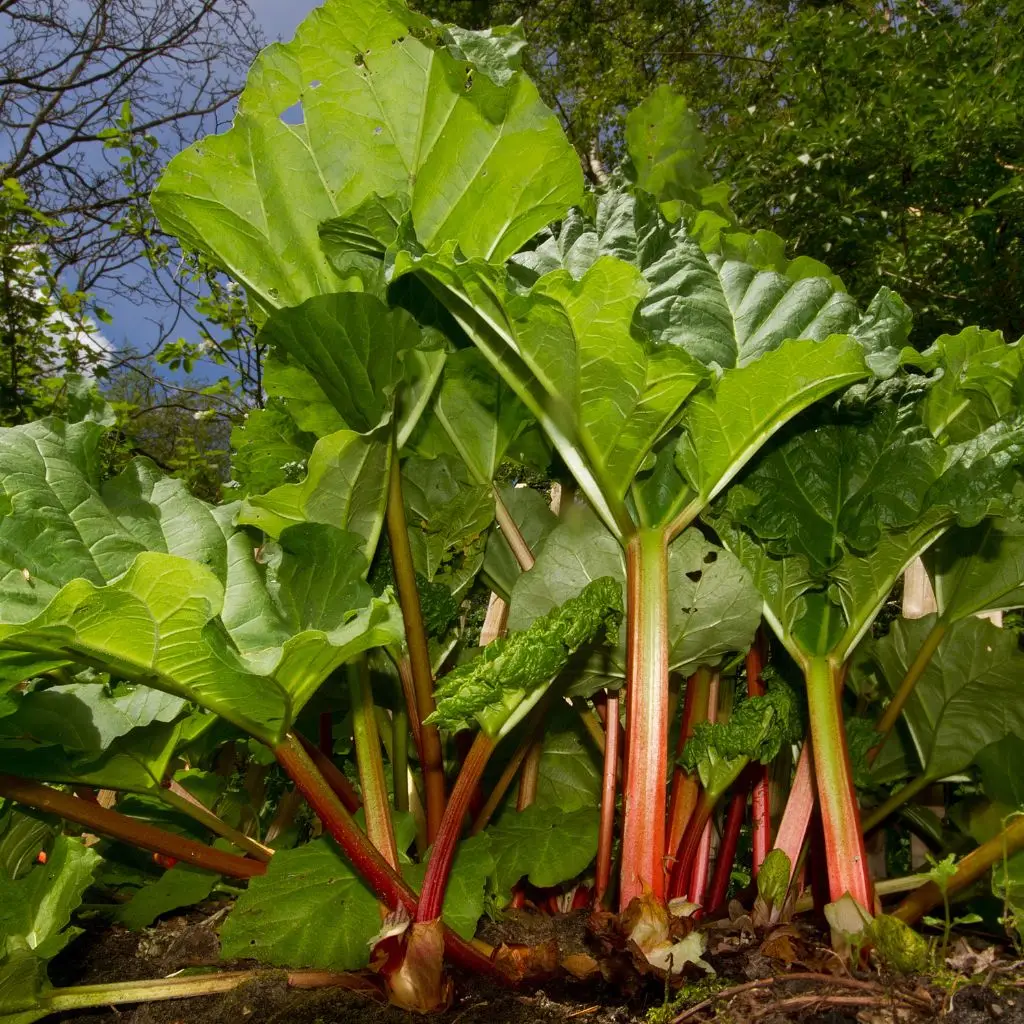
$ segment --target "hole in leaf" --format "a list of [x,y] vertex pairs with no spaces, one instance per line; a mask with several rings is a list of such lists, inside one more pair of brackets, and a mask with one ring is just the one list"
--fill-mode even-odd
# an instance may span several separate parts
[[354,63],[358,66],[365,66],[365,56],[361,53],[356,53],[354,59]]
[[702,570],[693,570],[695,571],[690,571],[685,574],[692,582],[696,583],[700,581],[702,576]]
[[311,89],[319,88],[322,84],[320,80],[314,80],[310,82],[308,87]]
[[302,125],[304,120],[302,103],[301,99],[280,114],[280,118],[283,123],[291,125]]
[[703,559],[703,564],[712,564],[717,561],[718,553],[713,550],[709,550],[705,555]]

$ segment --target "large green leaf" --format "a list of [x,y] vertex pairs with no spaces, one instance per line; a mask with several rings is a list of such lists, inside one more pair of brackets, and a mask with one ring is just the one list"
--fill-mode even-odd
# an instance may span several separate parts
[[317,438],[312,434],[301,430],[277,398],[271,398],[263,409],[250,411],[243,425],[234,427],[231,434],[232,460],[232,487],[240,488],[236,493],[243,497],[262,494],[283,484],[297,482],[306,471],[308,459]]
[[412,447],[427,459],[441,454],[454,453],[466,464],[475,483],[490,484],[510,444],[531,424],[531,418],[515,394],[494,370],[478,350],[469,347],[448,356],[440,383],[429,411],[424,417],[419,432],[413,437]]
[[54,840],[45,865],[37,865],[26,875],[16,880],[0,873],[0,952],[9,955],[17,951],[30,951],[42,959],[49,959],[62,949],[80,930],[68,927],[73,912],[79,905],[85,890],[91,882],[99,856],[77,840],[58,835]]
[[15,713],[0,720],[0,734],[9,738],[28,737],[36,744],[56,744],[71,752],[98,757],[108,749],[114,741],[135,729],[155,723],[171,723],[182,713],[186,705],[182,698],[144,686],[119,687],[113,694],[99,682],[76,682],[33,691],[20,699]]
[[201,902],[209,896],[219,877],[214,873],[179,864],[165,871],[158,880],[142,887],[129,902],[118,907],[116,915],[117,921],[131,930],[140,930],[150,925],[164,913]]
[[[985,620],[971,617],[952,625],[915,687],[905,707],[903,716],[927,778],[939,779],[968,767],[982,750],[1009,735],[1024,736],[1024,657],[1013,635]],[[889,635],[875,646],[875,659],[890,690],[895,691],[935,622],[935,615],[920,619],[895,621]]]
[[[240,895],[221,928],[221,949],[223,958],[251,958],[282,967],[338,971],[357,970],[368,965],[370,950],[369,940],[380,930],[379,904],[364,882],[356,875],[330,839],[323,838],[296,849],[277,851],[264,875],[252,880],[246,891]],[[333,921],[331,928],[310,928],[311,920]]]
[[1020,407],[1024,391],[1024,352],[1019,343],[1008,345],[1000,332],[970,327],[956,335],[943,335],[924,353],[907,352],[906,361],[927,370],[941,369],[941,376],[931,389],[924,403],[924,420],[934,436],[947,436],[956,442],[972,437]]
[[973,528],[952,530],[932,548],[925,561],[932,580],[939,611],[945,620],[951,621],[984,611],[1024,607],[1024,523],[1007,519],[990,519]]
[[382,528],[386,503],[390,449],[390,428],[385,426],[366,435],[350,430],[340,430],[318,441],[310,456],[306,473],[301,482],[283,484],[267,493],[247,498],[239,511],[238,523],[258,527],[272,537],[277,537],[290,526],[301,523],[322,523],[361,535],[364,539],[364,554],[368,559],[374,550]]
[[599,813],[596,807],[586,807],[566,813],[556,807],[541,807],[535,804],[522,811],[504,815],[499,823],[487,830],[495,863],[495,883],[499,896],[506,897],[515,883],[524,877],[538,887],[550,887],[571,879],[585,870],[596,855]]
[[702,367],[678,346],[652,344],[635,326],[632,318],[647,287],[636,269],[610,256],[597,260],[578,281],[568,271],[555,271],[538,279],[527,293],[517,289],[504,270],[478,261],[460,262],[450,250],[416,259],[401,253],[395,273],[414,271],[426,279],[495,368],[538,419],[609,528],[622,536],[629,528],[622,499],[652,446],[677,420],[685,400],[706,375]]
[[[612,255],[638,269],[648,287],[639,305],[638,318],[655,341],[680,346],[703,363],[730,369],[753,362],[785,341],[795,339],[823,340],[833,334],[858,333],[858,328],[867,329],[856,304],[830,276],[783,275],[773,270],[761,270],[752,263],[704,252],[683,221],[671,226],[661,214],[655,200],[644,192],[608,191],[597,199],[593,222],[575,210],[563,223],[560,234],[534,251],[515,258],[529,277],[563,267],[578,280],[604,255]],[[893,339],[865,335],[872,347],[885,348]]]
[[171,162],[152,198],[164,228],[238,279],[263,309],[295,305],[317,294],[345,289],[349,283],[333,269],[321,249],[318,226],[377,195],[405,194],[418,237],[430,249],[452,240],[468,255],[501,261],[581,198],[582,176],[579,162],[553,114],[541,103],[533,85],[519,72],[500,85],[450,51],[429,21],[394,0],[330,0],[305,19],[291,43],[268,46],[253,65],[230,132],[204,139]]
[[43,781],[89,786],[129,792],[151,792],[160,786],[165,778],[182,735],[182,725],[178,723],[171,725],[155,725],[138,729],[114,742],[98,757],[83,756],[66,752],[62,747],[49,745],[31,749],[5,745],[0,748],[0,772],[8,772]]
[[[761,600],[747,572],[730,553],[706,540],[698,530],[686,530],[669,548],[668,583],[669,615],[669,670],[688,674],[701,664],[716,665],[725,655],[748,648],[761,617]],[[559,526],[548,536],[533,568],[519,577],[512,591],[508,625],[510,630],[526,629],[536,618],[577,595],[591,581],[608,575],[621,583],[625,600],[625,563],[622,550],[611,534],[591,514],[580,512]],[[597,657],[573,689],[583,694],[611,681],[613,686],[626,677],[626,642],[623,634],[617,649]]]
[[682,434],[677,452],[677,463],[701,506],[708,504],[787,421],[816,401],[869,375],[862,346],[851,337],[835,336],[820,342],[791,340],[746,366],[725,372],[712,387],[701,391],[688,403],[682,419]]
[[300,305],[275,311],[260,332],[259,342],[282,352],[309,372],[348,428],[364,434],[374,430],[390,417],[396,387],[404,374],[403,356],[420,342],[420,330],[410,315],[403,310],[391,310],[375,297],[357,293],[336,293],[313,297]]

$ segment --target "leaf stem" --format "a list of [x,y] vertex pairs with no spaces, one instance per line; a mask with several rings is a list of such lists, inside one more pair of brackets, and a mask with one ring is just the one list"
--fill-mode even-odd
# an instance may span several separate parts
[[534,567],[535,558],[529,546],[525,540],[518,525],[502,498],[497,486],[491,485],[495,503],[496,520],[503,536],[514,556],[521,570],[525,573]]
[[415,920],[422,923],[430,922],[440,918],[451,867],[472,794],[481,779],[485,767],[496,746],[495,741],[483,732],[479,732],[464,762],[447,806],[441,827],[433,844],[422,887]]
[[837,685],[839,667],[826,657],[812,657],[805,664],[805,674],[818,796],[824,834],[831,900],[836,901],[848,893],[869,912],[873,907],[872,889],[860,819],[860,813],[852,780],[852,773],[841,707],[841,693]]
[[266,872],[265,862],[227,853],[138,821],[118,812],[29,780],[6,774],[0,774],[0,795],[25,805],[49,812],[83,825],[95,832],[174,859],[185,864],[235,878],[250,878]]
[[305,751],[327,783],[349,813],[355,813],[362,805],[361,799],[352,785],[340,769],[315,745],[300,733],[296,731],[295,736],[301,744]]
[[[947,897],[974,883],[999,862],[1004,861],[1024,848],[1024,815],[1018,815],[1010,824],[994,837],[978,847],[960,861],[954,875],[948,880],[946,889]],[[927,912],[943,901],[942,889],[933,881],[929,881],[912,893],[893,911],[893,915],[905,923],[913,925]]]
[[391,758],[394,781],[395,807],[397,811],[408,812],[410,807],[408,777],[409,773],[409,723],[408,708],[403,704],[400,691],[392,715],[392,743]]
[[[362,655],[347,667],[348,683],[352,710],[353,736],[364,808],[367,836],[391,867],[398,871],[398,854],[387,792],[381,748],[369,675],[369,664],[366,656]],[[396,776],[396,792],[400,779]]]
[[[140,1002],[151,1002],[218,994],[228,992],[250,981],[272,977],[282,972],[265,971],[234,971],[131,982],[120,982],[51,989],[39,1002],[51,1014],[95,1007],[122,1005]],[[289,987],[305,989],[332,987],[371,992],[376,991],[359,975],[335,974],[319,971],[296,971],[286,974]]]
[[[402,878],[396,873],[373,846],[319,772],[296,736],[290,732],[283,742],[273,749],[278,761],[297,786],[321,821],[325,829],[335,840],[354,867],[378,898],[393,910],[402,905],[410,914],[415,914],[418,901],[417,896]],[[455,963],[467,969],[507,983],[510,979],[490,958],[474,945],[466,942],[446,928],[444,934],[446,951]]]
[[639,528],[627,544],[627,758],[624,794],[625,813],[622,846],[620,910],[624,910],[632,899],[649,891],[658,900],[665,898],[665,834],[669,685],[668,630],[668,551],[665,531]]
[[619,755],[619,696],[617,691],[608,691],[605,702],[606,726],[604,741],[604,752],[599,832],[596,865],[595,901],[599,906],[603,901],[610,885],[616,809],[616,796]]
[[167,804],[201,824],[217,835],[228,840],[257,860],[267,863],[273,855],[273,849],[239,831],[225,822],[206,807],[183,787],[172,779],[169,784],[159,789],[159,796]]
[[751,789],[751,780],[755,778],[753,769],[761,765],[751,765],[738,782],[726,812],[724,829],[718,850],[714,873],[706,904],[707,913],[713,914],[724,907],[733,864],[735,859],[746,810],[747,798]]
[[948,625],[939,618],[933,626],[905,675],[895,694],[876,725],[876,730],[880,735],[880,739],[868,754],[869,763],[873,763],[897,721],[921,676],[927,668],[948,630]]
[[[771,847],[772,840],[771,809],[771,786],[769,765],[754,763],[748,769],[753,778],[751,799],[752,807],[752,868],[755,879],[761,866]],[[747,697],[764,696],[765,690],[761,676],[765,660],[766,637],[763,626],[758,630],[755,640],[746,657]]]
[[804,741],[798,760],[792,786],[784,809],[773,849],[785,852],[791,866],[791,872],[795,870],[806,840],[816,802],[816,795],[813,772],[812,742],[809,736]]
[[881,804],[866,815],[863,821],[863,830],[865,834],[875,829],[891,814],[934,781],[925,774],[912,780],[899,789]]
[[440,735],[436,725],[428,725],[424,722],[435,710],[432,669],[420,602],[408,532],[402,491],[400,461],[396,450],[392,452],[386,520],[397,592],[404,622],[415,701],[409,709],[410,719],[418,721],[426,813],[428,842],[434,842],[445,808],[446,792]]
[[675,752],[676,763],[673,774],[668,816],[668,826],[666,844],[667,868],[671,872],[690,818],[697,804],[700,786],[697,775],[687,773],[678,762],[697,724],[707,719],[713,673],[709,668],[702,667],[697,669],[687,682],[679,734]]

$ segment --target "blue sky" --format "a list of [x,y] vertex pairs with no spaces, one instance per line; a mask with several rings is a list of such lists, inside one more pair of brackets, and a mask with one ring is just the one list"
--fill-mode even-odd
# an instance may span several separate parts
[[[156,329],[152,321],[161,315],[167,316],[166,311],[156,311],[140,308],[131,302],[120,302],[106,298],[104,304],[113,317],[113,323],[103,329],[103,333],[115,347],[129,345],[138,349],[147,349],[156,337]],[[319,4],[321,0],[249,0],[250,5],[260,24],[268,41],[291,39],[298,25],[306,15]],[[188,337],[194,337],[194,331],[182,329],[181,333]],[[169,159],[174,153],[167,151],[164,158]],[[213,372],[212,377],[221,375]]]

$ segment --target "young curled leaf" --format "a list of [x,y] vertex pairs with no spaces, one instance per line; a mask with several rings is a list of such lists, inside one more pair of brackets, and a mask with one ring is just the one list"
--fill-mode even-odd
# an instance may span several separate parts
[[791,689],[780,680],[772,680],[765,695],[744,700],[734,710],[726,723],[699,722],[683,753],[680,764],[690,772],[697,771],[709,796],[716,798],[731,784],[752,759],[767,764],[776,757],[783,744],[800,737],[801,724],[796,697]]
[[515,723],[532,706],[574,653],[584,645],[600,637],[610,644],[617,644],[617,628],[624,612],[621,587],[614,578],[606,576],[591,581],[578,595],[534,621],[528,629],[494,641],[473,661],[456,669],[445,678],[436,691],[437,709],[426,721],[453,730],[467,728],[473,718],[489,736],[495,737]]

